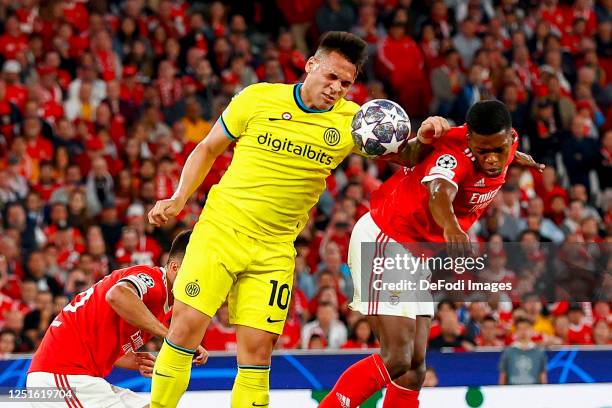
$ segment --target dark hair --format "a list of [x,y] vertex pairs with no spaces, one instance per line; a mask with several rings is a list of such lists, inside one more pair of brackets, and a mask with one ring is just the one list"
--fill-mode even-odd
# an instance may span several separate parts
[[179,233],[174,239],[171,246],[169,253],[169,259],[182,260],[186,252],[186,250],[192,231],[190,230],[186,230]]
[[453,311],[456,311],[456,307],[454,303],[451,301],[447,299],[443,299],[445,300],[440,301],[437,306],[437,311],[440,311],[441,309],[444,305],[448,305]]
[[497,323],[496,319],[491,315],[486,315],[488,316],[485,316],[482,323],[484,324],[484,323],[489,321],[494,323],[495,324]]
[[309,247],[310,245],[310,243],[306,238],[302,236],[298,236],[295,241],[294,243],[294,247],[297,248],[303,246]]
[[578,304],[571,304],[568,309],[568,314],[571,312],[579,312],[583,314],[584,314],[584,311],[582,307]]
[[531,326],[533,325],[533,322],[527,318],[523,317],[519,317],[515,319],[515,326],[517,326],[522,323],[526,323]]
[[489,100],[477,102],[471,106],[466,115],[466,122],[469,130],[480,135],[492,135],[511,128],[512,126],[512,120],[509,112],[505,104],[497,100]]
[[347,59],[356,66],[359,71],[367,58],[367,43],[357,36],[348,32],[334,31],[330,31],[323,35],[318,46],[316,54],[323,53],[337,52]]
[[357,327],[362,324],[367,324],[370,329],[370,334],[367,340],[366,341],[368,345],[372,344],[376,342],[376,338],[374,332],[367,319],[368,318],[362,317],[355,322],[350,331],[349,340],[357,341],[358,340],[357,335]]
[[325,302],[319,302],[318,305],[317,309],[323,307],[330,307],[335,310],[338,311],[338,310],[337,306],[333,303],[328,301],[323,301]]
[[4,336],[5,334],[9,334],[15,336],[13,337],[18,338],[18,335],[16,331],[12,329],[8,328],[3,328],[5,329],[0,330],[0,337]]

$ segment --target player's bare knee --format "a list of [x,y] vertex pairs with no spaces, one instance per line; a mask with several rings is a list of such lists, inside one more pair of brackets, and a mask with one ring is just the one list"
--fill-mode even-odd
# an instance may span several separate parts
[[251,330],[248,336],[239,336],[238,341],[238,363],[242,365],[269,365],[271,362],[271,357],[274,346],[278,338],[278,335],[267,332],[252,332]]
[[381,348],[381,356],[391,378],[394,379],[401,376],[411,369],[412,349],[408,344],[402,347]]
[[408,375],[409,384],[406,385],[406,387],[414,390],[420,390],[423,384],[425,379],[426,369],[426,365],[424,361],[418,365],[414,365],[414,359],[413,364],[410,371],[409,370],[410,375]]
[[212,318],[189,306],[176,302],[178,307],[174,309],[167,339],[176,344],[183,347],[195,349],[199,345]]

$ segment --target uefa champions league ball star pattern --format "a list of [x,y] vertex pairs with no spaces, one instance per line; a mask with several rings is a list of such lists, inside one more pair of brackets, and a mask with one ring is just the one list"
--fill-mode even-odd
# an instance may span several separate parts
[[363,105],[354,116],[352,123],[352,134],[355,144],[363,154],[369,157],[375,157],[398,152],[409,137],[411,130],[411,125],[407,114],[398,104],[389,100],[381,99],[377,99],[368,102]]

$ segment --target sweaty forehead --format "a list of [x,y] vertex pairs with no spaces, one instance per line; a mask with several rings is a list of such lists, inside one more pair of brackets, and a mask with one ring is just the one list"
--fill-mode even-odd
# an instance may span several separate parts
[[333,74],[343,81],[353,81],[356,75],[356,66],[339,53],[332,51],[333,52],[321,54],[319,58],[321,68],[325,71]]

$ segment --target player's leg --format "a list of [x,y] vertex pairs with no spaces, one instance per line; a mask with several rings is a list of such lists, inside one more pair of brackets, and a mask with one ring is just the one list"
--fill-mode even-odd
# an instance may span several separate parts
[[240,274],[236,283],[230,292],[228,303],[231,323],[236,324],[238,348],[237,352],[238,372],[232,391],[232,408],[268,407],[269,401],[269,377],[272,351],[280,333],[282,333],[289,305],[293,281],[295,249],[292,243],[270,243],[254,242],[257,254],[249,266],[249,271]]
[[[391,378],[382,356],[389,356],[389,349],[406,348],[393,342],[393,336],[387,336],[383,346],[384,351],[380,354],[373,354],[355,363],[343,373],[328,396],[321,402],[320,407],[356,407],[390,382]],[[349,246],[348,260],[353,281],[354,291],[353,300],[350,307],[364,315],[374,315],[373,308],[374,302],[370,302],[371,292],[372,264],[371,257],[380,255],[383,243],[383,237],[380,230],[373,221],[369,212],[357,222],[353,230]],[[381,333],[386,331],[389,327],[382,327],[379,316],[372,316],[368,319],[376,334],[381,338]],[[374,244],[374,253],[362,253],[362,249],[368,250]],[[389,316],[391,320],[395,320],[393,316]],[[364,260],[370,259],[370,261],[362,261],[362,256]],[[388,359],[390,366],[392,362]]]
[[269,405],[269,377],[271,365],[271,357],[273,349],[279,335],[250,327],[237,324],[236,328],[238,347],[237,353],[238,373],[236,377],[232,391],[232,399],[231,408],[266,407]]
[[211,320],[211,317],[175,299],[172,318],[168,334],[156,359],[152,378],[151,407],[175,407],[183,394],[186,390],[189,382],[193,357],[198,346],[201,342],[205,332]]
[[402,376],[392,381],[387,388],[383,408],[392,408],[396,407],[419,408],[419,393],[425,378],[425,372],[426,368],[425,359],[427,345],[431,323],[431,316],[426,315],[416,317],[416,329],[412,357],[409,370]]
[[187,387],[189,382],[193,357],[198,346],[201,342],[212,317],[225,300],[235,278],[234,273],[247,263],[248,249],[231,228],[218,227],[212,223],[200,220],[191,235],[184,259],[173,286],[173,292],[175,299],[169,332],[156,360],[153,373],[151,395],[151,407],[175,407]]
[[381,343],[380,354],[373,354],[349,367],[340,377],[331,391],[321,403],[319,407],[330,408],[356,407],[361,404],[377,391],[381,389],[393,380],[402,376],[410,369],[413,351],[413,339],[415,335],[415,320],[405,317],[381,315],[377,316],[369,316],[368,319]]
[[[38,408],[76,407],[99,408],[124,408],[125,406],[119,395],[116,394],[111,385],[103,378],[84,375],[69,375],[41,372],[29,373],[27,379],[27,388],[33,392],[37,389],[43,388],[56,390],[53,395],[53,399],[45,402],[37,401],[31,403],[31,407]],[[132,399],[132,402],[139,402],[129,406],[136,407],[144,407],[147,403],[145,398]]]
[[115,394],[119,397],[125,408],[149,408],[148,400],[139,394],[129,389],[124,388],[113,385],[111,385],[111,388]]

